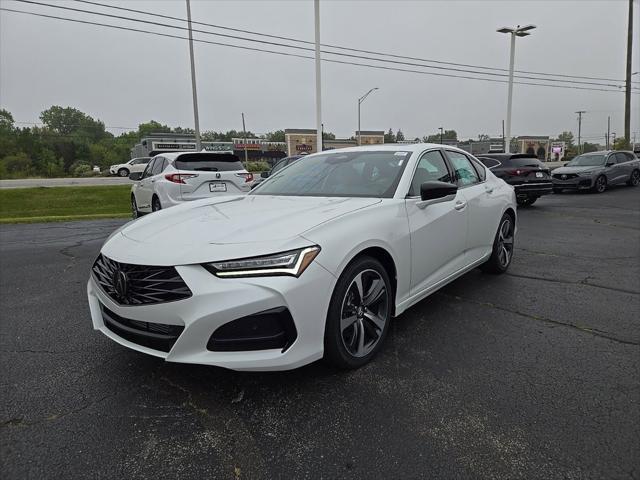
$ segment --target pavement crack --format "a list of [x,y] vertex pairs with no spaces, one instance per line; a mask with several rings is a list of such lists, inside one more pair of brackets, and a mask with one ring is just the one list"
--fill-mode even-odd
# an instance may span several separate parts
[[435,295],[441,295],[447,298],[483,306],[510,313],[530,319],[545,323],[561,326],[569,328],[613,341],[617,343],[627,345],[640,346],[640,343],[619,338],[608,332],[585,326],[569,323],[529,314],[515,310],[499,305],[487,302],[466,298],[459,296],[439,292]]
[[636,295],[640,295],[640,291],[612,287],[590,282],[589,279],[593,277],[587,277],[582,280],[578,281],[561,280],[561,279],[541,277],[537,276],[511,273],[505,274],[512,277],[520,278],[564,284],[571,285],[584,285],[596,288]]

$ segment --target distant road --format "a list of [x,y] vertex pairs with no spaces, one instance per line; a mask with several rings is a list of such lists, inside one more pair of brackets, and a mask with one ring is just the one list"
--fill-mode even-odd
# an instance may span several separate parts
[[32,179],[0,180],[0,189],[39,187],[77,186],[117,185],[133,184],[128,178],[116,177],[91,177],[89,178],[54,178]]

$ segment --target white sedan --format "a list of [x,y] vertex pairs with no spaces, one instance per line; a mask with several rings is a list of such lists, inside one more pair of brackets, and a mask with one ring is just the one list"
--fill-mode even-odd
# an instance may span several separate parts
[[368,362],[382,347],[392,318],[476,266],[493,273],[504,273],[512,261],[516,221],[516,201],[513,189],[465,151],[441,145],[418,144],[356,147],[311,155],[270,177],[248,195],[211,198],[185,204],[128,223],[110,236],[93,266],[87,289],[93,327],[121,345],[174,362],[214,365],[239,370],[279,370],[295,368],[322,358],[342,368],[356,368]]

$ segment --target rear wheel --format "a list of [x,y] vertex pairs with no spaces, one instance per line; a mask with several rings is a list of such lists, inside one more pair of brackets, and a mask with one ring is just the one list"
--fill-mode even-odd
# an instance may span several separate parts
[[593,187],[593,191],[596,193],[602,193],[606,190],[607,186],[607,181],[605,176],[603,175],[602,175],[597,178]]
[[640,170],[635,169],[632,173],[629,180],[625,183],[630,186],[638,186],[640,183]]
[[513,218],[509,214],[505,213],[502,217],[495,237],[491,256],[487,262],[480,267],[484,271],[489,273],[500,274],[506,272],[512,260],[514,248],[514,238],[515,226]]
[[155,212],[161,210],[162,208],[160,201],[158,197],[154,195],[152,199],[152,212]]
[[324,347],[324,359],[338,368],[351,369],[359,367],[370,361],[380,349],[387,334],[391,317],[393,299],[390,280],[386,271],[379,261],[370,257],[361,257],[348,266],[338,280],[331,299],[325,328]]
[[517,199],[517,204],[520,206],[529,206],[533,204],[540,197],[525,197],[523,198]]
[[139,209],[138,211],[136,200],[134,195],[132,193],[131,198],[131,202],[132,218],[135,219],[139,218],[140,216]]
[[118,176],[123,177],[128,177],[130,173],[129,174],[129,170],[125,168],[122,168],[118,170]]

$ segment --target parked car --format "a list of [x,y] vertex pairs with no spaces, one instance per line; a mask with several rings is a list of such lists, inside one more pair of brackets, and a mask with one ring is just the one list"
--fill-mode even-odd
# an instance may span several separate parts
[[263,171],[260,176],[256,178],[252,186],[254,188],[261,183],[267,178],[273,175],[278,171],[290,164],[303,157],[303,155],[293,155],[295,156],[286,157],[281,159],[277,161],[269,171]]
[[232,154],[203,152],[193,153],[177,152],[179,153],[166,153],[153,157],[143,172],[132,173],[129,178],[135,181],[131,191],[131,204],[133,218],[148,213],[177,205],[181,203],[215,196],[243,194],[249,192],[254,175],[246,171],[238,157]]
[[550,176],[550,171],[536,156],[531,154],[507,153],[489,153],[478,156],[478,159],[492,171],[495,175],[514,187],[518,205],[523,206],[531,205],[541,196],[553,193],[553,187]]
[[144,171],[151,158],[149,157],[139,157],[131,160],[123,164],[113,165],[110,166],[109,170],[112,175],[117,175],[121,177],[128,177],[132,173],[140,172]]
[[109,236],[93,266],[87,289],[93,327],[126,347],[174,362],[214,365],[237,370],[279,370],[295,368],[322,358],[341,368],[356,368],[368,362],[382,347],[392,318],[476,266],[493,273],[505,273],[512,261],[516,228],[516,202],[514,190],[467,153],[454,147],[431,144],[391,145],[346,148],[314,154],[287,167],[246,195],[193,201],[128,223]]
[[591,190],[597,193],[603,193],[609,185],[624,184],[636,186],[640,183],[640,161],[631,151],[600,151],[579,155],[562,167],[554,169],[552,177],[554,191],[559,193],[566,189],[579,190]]

